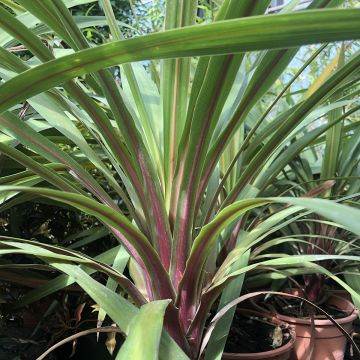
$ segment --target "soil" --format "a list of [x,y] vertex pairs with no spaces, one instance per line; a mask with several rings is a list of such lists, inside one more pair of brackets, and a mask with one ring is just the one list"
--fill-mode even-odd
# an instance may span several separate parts
[[290,334],[288,329],[284,327],[278,327],[274,324],[270,323],[267,319],[256,317],[248,317],[242,316],[236,312],[225,348],[225,352],[236,353],[252,353],[269,351],[275,348],[286,344],[290,339]]

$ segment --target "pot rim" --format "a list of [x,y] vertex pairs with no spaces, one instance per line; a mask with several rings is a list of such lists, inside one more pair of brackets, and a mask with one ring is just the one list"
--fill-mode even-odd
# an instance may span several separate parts
[[[336,295],[332,295],[330,298],[340,299],[345,306],[343,307],[350,309],[347,316],[341,318],[333,319],[339,324],[345,324],[353,321],[359,316],[359,311],[352,302]],[[298,324],[307,325],[311,324],[311,319],[298,317],[294,317],[277,313],[276,316],[279,319],[290,324]],[[324,320],[320,319],[315,319],[314,322],[315,326],[334,326],[333,322],[328,319]]]

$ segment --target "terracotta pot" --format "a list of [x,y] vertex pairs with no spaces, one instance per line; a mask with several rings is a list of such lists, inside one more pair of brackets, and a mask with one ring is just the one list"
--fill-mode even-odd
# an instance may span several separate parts
[[[330,320],[320,320],[317,319],[314,321],[315,329],[314,347],[313,360],[343,360],[347,339],[335,326]],[[277,317],[281,320],[291,325],[296,333],[295,351],[297,355],[292,359],[297,360],[303,360],[308,359],[308,353],[310,350],[310,343],[312,334],[311,323],[311,319],[305,319],[292,317],[278,314]],[[333,305],[339,309],[346,312],[348,316],[336,320],[349,334],[352,329],[352,324],[358,315],[358,311],[350,301],[338,296],[333,295],[328,299],[328,304]]]
[[[223,353],[222,360],[230,360],[234,359],[241,360],[258,360],[262,359],[279,360],[293,360],[293,351],[296,337],[295,332],[292,328],[289,328],[291,338],[285,345],[275,349],[268,351],[256,353]],[[253,310],[245,309],[238,309],[237,311],[241,313],[246,313],[251,315],[258,316],[263,318],[267,316],[259,312]],[[269,315],[268,320],[277,325],[282,325],[285,323],[274,317]]]

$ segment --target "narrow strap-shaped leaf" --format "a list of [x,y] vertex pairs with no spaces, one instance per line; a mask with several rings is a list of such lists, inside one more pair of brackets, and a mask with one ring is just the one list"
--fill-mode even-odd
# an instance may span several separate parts
[[[66,107],[67,103],[63,101],[60,94],[53,92],[47,92],[49,93],[37,95],[37,96],[28,101],[33,107],[33,108],[46,118],[49,123],[65,135],[68,139],[72,140],[89,159],[96,165],[99,170],[101,170],[109,182],[120,195],[128,207],[131,213],[136,216],[133,211],[131,204],[124,192],[115,180],[109,170],[102,162],[94,151],[89,146],[78,129],[65,114],[67,111],[71,112],[72,108]],[[24,70],[24,64],[18,64],[16,61],[12,63],[16,71],[20,71]],[[12,59],[18,59],[10,53]]]
[[[336,124],[327,131],[326,136],[325,148],[324,155],[322,161],[322,166],[320,174],[322,178],[328,178],[336,175],[336,170],[340,153],[343,127],[343,122],[339,122]],[[342,111],[341,107],[333,110],[328,113],[328,122],[330,122],[337,118],[341,117]],[[339,68],[344,65],[345,60],[344,59],[344,43],[339,50],[336,66]],[[337,94],[330,99],[335,102],[342,94]],[[327,196],[331,194],[331,189],[324,195]]]
[[[165,196],[168,212],[170,208],[170,200],[176,163],[178,155],[178,148],[185,123],[188,93],[190,82],[190,58],[178,58],[176,59],[166,59],[161,62],[161,86],[164,128],[164,152],[165,186]],[[175,29],[195,24],[197,3],[197,0],[170,0],[166,2],[165,24],[164,26],[165,30]]]
[[[229,120],[227,125],[210,149],[205,162],[205,172],[202,177],[202,185],[199,199],[204,189],[204,187],[207,182],[212,170],[217,162],[225,144],[230,140],[239,125],[244,122],[245,118],[253,107],[258,101],[273,84],[293,58],[299,49],[293,47],[289,49],[275,50],[267,51],[264,55],[260,54],[258,59],[260,60],[255,72],[246,88],[245,93],[242,97],[234,113]],[[339,6],[342,1],[325,1],[319,0],[310,3],[309,8],[318,8],[334,6]]]
[[[227,313],[217,324],[214,329],[211,335],[205,354],[205,360],[221,360],[222,356],[228,336],[231,326],[235,312],[235,308]],[[219,310],[235,299],[240,295],[243,283],[245,277],[244,275],[240,276],[232,282],[227,285],[224,289],[218,306],[218,310]],[[250,251],[248,252],[238,259],[236,263],[233,264],[234,271],[247,265],[249,259]]]
[[170,300],[161,300],[146,304],[141,307],[139,313],[134,318],[129,325],[128,336],[119,351],[116,357],[116,360],[126,360],[130,359],[137,360],[159,360],[159,348],[165,312],[166,309],[169,304]]
[[[64,262],[61,255],[57,254],[58,261],[55,254],[52,260],[47,259],[45,249],[41,249],[38,243],[34,242],[34,247],[41,251],[45,256],[44,261],[49,263],[54,267],[74,279],[94,301],[102,306],[109,315],[125,334],[129,334],[129,325],[140,311],[129,301],[120,295],[112,291],[94,279],[78,266]],[[189,360],[187,356],[181,350],[174,341],[165,331],[162,331],[159,349],[159,358],[162,360],[174,359],[175,360]],[[27,250],[24,242],[24,251],[36,256],[38,251],[32,251],[29,247]],[[16,250],[12,249],[7,246],[6,253],[16,253]],[[21,246],[21,240],[18,246]]]
[[[236,154],[233,158],[220,183],[216,191],[212,202],[209,207],[208,212],[205,217],[205,224],[210,218],[211,212],[213,209],[217,200],[221,190],[224,184],[231,172],[233,168],[237,163],[239,158],[246,148],[267,116],[281,98],[282,96],[291,85],[300,75],[306,68],[320,53],[327,45],[325,44],[312,54],[308,60],[304,64],[287,84],[263,114],[257,121],[256,123],[251,129],[242,143],[238,150]],[[201,202],[200,201],[200,194],[203,193],[205,186],[207,182],[207,176],[206,165],[205,167],[205,171],[202,177],[197,203]]]
[[0,45],[0,57],[2,66],[6,67],[11,70],[16,72],[20,72],[28,70],[29,68],[22,60],[2,47]]
[[193,318],[195,314],[194,304],[199,285],[201,271],[209,254],[211,247],[215,240],[222,230],[240,215],[246,211],[258,206],[272,202],[287,203],[300,206],[345,226],[348,229],[356,234],[360,234],[360,224],[355,219],[360,216],[360,210],[330,201],[321,199],[293,198],[287,198],[261,198],[238,201],[222,210],[213,221],[203,227],[193,244],[192,250],[188,260],[184,275],[179,286],[179,293],[177,301],[181,310],[180,315],[182,325],[186,330],[189,323],[189,319]]
[[[293,143],[268,167],[266,169],[256,181],[254,185],[262,190],[273,181],[273,180],[286,165],[307,146],[313,142],[317,137],[330,129],[338,123],[350,115],[360,110],[360,106],[356,106],[344,114],[330,121],[325,125],[317,128],[307,133],[302,137]],[[322,176],[322,178],[328,178],[333,176],[331,175],[327,176]]]
[[[31,242],[19,240],[19,243],[13,241],[13,245],[23,248],[25,252],[41,258],[53,266],[76,280],[77,283],[92,297],[94,301],[100,305],[119,326],[123,330],[125,334],[129,334],[129,325],[138,313],[138,309],[134,305],[124,298],[93,279],[83,270],[77,266],[63,262],[65,257],[63,255],[53,254],[40,247],[38,243],[34,242],[33,248],[26,245]],[[160,339],[159,353],[160,360],[166,360],[170,358],[176,360],[184,360],[189,359],[164,330]],[[17,250],[10,249],[7,245],[6,253],[15,253]],[[52,255],[48,259],[46,255]],[[170,299],[162,301],[170,302]],[[37,255],[39,251],[42,255]],[[37,248],[36,251],[31,250]]]
[[[113,268],[118,272],[123,273],[124,270],[129,260],[129,255],[123,246],[116,250],[116,255],[112,264],[112,268]],[[117,288],[118,288],[118,284],[113,278],[109,277],[106,283],[106,287],[115,292],[116,292]],[[101,326],[101,325],[104,320],[106,315],[106,311],[102,308],[100,308],[98,314],[98,318],[97,327]]]
[[119,195],[125,203],[133,217],[136,218],[135,212],[129,198],[118,183],[114,178],[111,172],[92,148],[88,144],[82,135],[81,132],[65,113],[66,109],[59,100],[58,97],[51,94],[40,94],[29,100],[30,105],[41,115],[46,119],[48,123],[65,135],[66,138],[72,140],[79,148],[82,153],[95,165],[97,169],[101,171],[112,187]]
[[[132,184],[136,190],[140,201],[144,204],[146,203],[140,181],[140,170],[138,165],[131,159],[123,142],[117,134],[103,110],[79,87],[75,84],[70,82],[65,85],[65,89],[68,90],[72,97],[81,105],[98,127],[101,132],[102,137],[106,140],[106,144],[110,149],[115,157],[123,167],[127,174],[132,180]],[[53,55],[45,45],[31,32],[21,23],[15,19],[5,11],[0,8],[0,13],[2,21],[0,25],[16,37],[30,50],[43,61],[47,61],[53,59]],[[1,52],[4,56],[6,63],[10,66],[13,61],[15,71],[24,71],[28,68],[14,55]],[[133,207],[128,203],[130,211]],[[137,218],[136,213],[133,218]],[[126,202],[126,195],[124,199]]]
[[[0,178],[0,184],[3,185],[18,185],[24,182],[37,178],[41,181],[44,180],[39,176],[37,175],[33,172],[29,170],[25,170],[25,171],[18,172],[10,175],[4,176]],[[61,174],[66,173],[67,169],[64,165],[60,164],[49,163],[41,166],[52,168],[51,169],[55,170],[56,173]]]
[[[138,304],[144,304],[145,300],[131,281],[113,268],[92,259],[77,252],[63,248],[36,243],[35,241],[28,241],[20,239],[15,239],[9,238],[9,240],[0,240],[3,245],[10,246],[20,249],[25,253],[31,254],[43,258],[49,263],[56,261],[74,262],[76,264],[81,264],[105,273],[114,279],[133,299]],[[9,249],[5,250],[0,250],[4,253],[9,252]]]
[[[250,298],[254,296],[261,295],[271,294],[285,296],[289,296],[289,294],[273,291],[258,291],[241,296],[233,301],[223,308],[220,312],[215,315],[210,324],[205,335],[201,346],[200,353],[205,349],[207,343],[216,323],[233,307],[245,300]],[[339,324],[327,313],[320,307],[306,299],[300,297],[296,295],[290,295],[290,297],[299,299],[304,301],[307,305],[311,305],[326,316],[330,320],[331,320],[336,327],[344,334],[342,335],[348,336],[347,331]],[[340,285],[345,284],[346,289],[349,288],[343,281],[336,277]],[[353,343],[359,352],[360,351],[357,347],[356,343]],[[320,271],[326,273],[326,270],[324,271]],[[353,289],[352,292],[356,292]],[[320,266],[318,268],[322,268]]]
[[[355,267],[349,269],[349,273],[344,275],[346,282],[350,286],[358,293],[360,293],[360,280],[357,274],[357,268]],[[355,298],[353,300],[355,305],[359,308],[360,306],[360,300]],[[351,272],[351,270],[354,270],[354,273]]]
[[[267,140],[271,139],[271,134],[282,124],[301,103],[299,103],[293,107],[280,113],[280,115],[274,118],[259,130],[252,142],[248,147],[244,155],[245,161],[249,161],[257,151],[257,149],[265,144]],[[314,108],[309,114],[305,116],[301,122],[290,132],[288,136],[283,139],[281,146],[283,146],[287,140],[302,135],[307,126],[308,126],[315,121],[328,112],[337,108],[346,106],[351,105],[356,101],[356,97],[355,99],[344,101],[338,101]]]
[[[153,119],[148,103],[145,99],[146,94],[144,94],[143,84],[137,80],[138,72],[131,64],[123,64],[123,69],[137,108],[148,144],[150,150],[152,155],[156,160],[157,169],[162,184],[164,185],[163,164],[161,154],[161,147],[158,141],[160,140],[156,133],[159,130],[155,128],[162,126],[161,122],[157,119]],[[124,39],[116,21],[114,13],[111,4],[109,0],[102,0],[103,9],[105,13],[109,26],[112,35],[115,40],[119,41]],[[155,115],[159,118],[159,113]],[[151,99],[149,100],[152,102],[155,100]]]
[[256,268],[258,266],[280,266],[284,265],[289,266],[302,264],[306,267],[317,269],[313,273],[321,273],[325,274],[340,284],[348,290],[352,295],[355,294],[356,298],[360,299],[359,293],[357,293],[336,276],[326,269],[316,264],[306,262],[319,262],[327,260],[349,260],[358,263],[360,260],[360,256],[344,255],[329,255],[315,254],[313,255],[305,255],[287,256],[263,261],[253,264],[249,265],[242,269],[229,274],[226,276],[220,279],[215,283],[209,287],[208,292],[210,293],[218,287],[222,286],[230,280],[234,278],[238,275],[242,274]]
[[223,229],[233,221],[240,215],[251,209],[269,202],[263,199],[250,199],[240,201],[228,207],[218,214],[213,221],[203,227],[198,235],[195,239],[186,266],[184,274],[179,285],[179,289],[178,302],[180,310],[180,320],[185,331],[195,313],[196,296],[199,290],[199,283],[201,278],[202,270],[212,247],[217,237]]
[[316,90],[312,96],[295,108],[292,114],[288,118],[273,134],[269,140],[252,159],[244,171],[229,195],[223,205],[229,204],[233,202],[239,192],[245,184],[249,182],[260,169],[258,165],[263,163],[265,159],[269,158],[278,145],[299,123],[315,106],[328,97],[335,90],[338,85],[342,83],[358,69],[360,65],[360,54],[356,54],[350,61],[336,72],[322,85]]
[[[177,163],[177,171],[175,179],[176,185],[173,190],[171,207],[176,214],[171,214],[172,218],[176,219],[174,233],[174,240],[172,260],[172,274],[176,288],[184,270],[187,257],[191,245],[193,221],[195,214],[196,192],[190,190],[198,187],[203,166],[209,144],[219,116],[227,98],[236,75],[243,58],[243,54],[237,55],[218,56],[202,61],[198,64],[199,70],[195,77],[204,76],[199,80],[194,80],[190,97],[190,103],[180,147],[182,150]],[[237,1],[228,1],[223,4],[227,11],[222,18],[227,19],[256,14],[260,14],[265,11],[269,1],[256,2],[247,0],[241,2],[240,7]],[[204,71],[206,65],[206,73]]]
[[[94,200],[81,195],[42,188],[19,187],[1,186],[0,191],[21,191],[36,194],[63,202],[96,217],[105,223],[114,231],[117,238],[120,238],[116,231],[122,234],[121,238],[128,241],[135,249],[144,263],[153,283],[153,289],[160,298],[174,298],[174,292],[169,277],[158,256],[146,238],[127,218],[116,212],[113,209]],[[128,243],[124,243],[130,254]]]
[[[121,329],[126,332],[128,325],[137,312],[135,306],[118,294],[112,291],[93,279],[81,269],[79,267],[58,262],[53,262],[50,264],[63,272],[76,279],[76,281],[96,303],[100,304],[114,321],[118,324]],[[118,311],[121,307],[122,311]]]
[[[292,224],[310,213],[309,211],[303,212],[301,207],[294,206],[286,208],[274,214],[261,223],[243,237],[241,242],[233,249],[228,254],[226,258],[221,265],[214,276],[212,281],[216,282],[218,278],[223,277],[230,272],[231,265],[248,250],[254,247],[268,236],[278,231],[282,231],[287,226]],[[288,221],[284,219],[289,218]],[[251,252],[256,251],[257,248]]]
[[[126,141],[127,148],[138,161],[141,171],[144,183],[143,188],[148,201],[152,206],[143,206],[144,211],[150,224],[154,224],[154,226],[148,226],[152,241],[160,256],[166,269],[170,267],[170,254],[171,238],[170,229],[162,199],[162,193],[159,181],[158,174],[145,146],[141,135],[136,126],[135,122],[127,108],[113,77],[108,70],[101,70],[94,76],[102,87],[103,92],[106,97],[118,126]],[[90,47],[83,35],[74,22],[70,13],[61,0],[53,0],[53,6],[59,18],[52,18],[51,25],[56,24],[58,33],[66,38],[67,31],[76,49],[86,49]],[[43,6],[44,2],[39,2],[34,8],[34,4],[37,0],[31,2],[31,10],[37,14],[45,23],[50,20],[45,13],[49,13],[49,9]],[[67,27],[62,30],[61,25],[57,19],[66,23]],[[22,0],[25,7],[30,3],[26,0]],[[42,6],[42,12],[39,10]]]
[[223,144],[226,144],[233,135],[236,129],[245,119],[252,108],[256,103],[264,94],[283,71],[297,52],[299,49],[289,49],[269,51],[261,60],[249,84],[246,88],[246,91],[241,100],[234,113],[231,117],[227,125],[210,149],[207,155],[206,164],[205,168],[207,173],[202,176],[205,180],[208,176],[211,169],[212,169],[223,150]]
[[339,164],[338,170],[339,174],[344,175],[346,174],[346,169],[349,168],[349,163],[357,156],[355,156],[360,143],[360,124],[358,124],[358,127],[353,130],[353,135],[352,135],[350,140],[346,142],[342,149]]
[[[85,29],[89,27],[104,26],[108,24],[106,17],[102,16],[77,15],[73,16],[75,22],[80,29]],[[43,24],[39,24],[31,30],[37,35],[41,35],[47,33],[51,33],[54,31],[51,29]],[[122,27],[129,28],[127,29],[136,30],[132,26],[121,21],[116,21],[117,26]]]
[[[356,9],[338,10],[308,11],[291,14],[253,17],[246,19],[223,21],[198,27],[189,27],[148,35],[119,42],[102,45],[92,49],[81,51],[41,65],[8,81],[0,87],[1,102],[0,107],[1,112],[7,109],[18,102],[73,78],[106,67],[131,61],[138,61],[146,59],[156,59],[174,56],[180,57],[213,54],[223,54],[229,52],[240,52],[273,48],[296,46],[311,43],[335,41],[360,38],[360,31],[356,26],[360,17],[360,11]],[[177,46],[181,43],[182,47]]]
[[86,171],[68,154],[61,150],[44,136],[38,133],[16,116],[9,112],[0,117],[0,128],[6,133],[21,141],[22,143],[49,160],[49,161],[61,163],[67,166],[72,175],[90,191],[101,200],[103,201],[113,208],[116,208],[116,206],[110,197]]
[[[53,59],[53,56],[47,47],[39,39],[26,29],[22,24],[11,17],[7,12],[0,8],[0,13],[2,20],[0,26],[10,33],[17,37],[21,41],[43,61],[47,61]],[[95,122],[98,118],[102,119],[96,123],[100,124],[103,131],[103,136],[107,138],[106,135],[114,133],[113,129],[110,130],[111,125],[106,116],[102,116],[101,110],[95,104],[81,89],[74,84],[70,83],[68,85],[70,93],[82,104],[85,110],[87,110]],[[10,54],[5,55],[5,51],[4,56],[7,64],[14,63],[13,67],[15,71],[24,71],[29,68],[19,60],[14,55]],[[113,134],[108,144],[113,145],[112,148],[120,144],[119,140],[114,140]],[[60,98],[52,94],[57,101]],[[122,163],[127,164],[128,162],[124,160]]]
[[20,14],[26,11],[26,9],[25,9],[21,6],[15,2],[11,0],[1,0],[0,2],[8,7],[14,11],[15,13]]
[[[313,212],[311,211],[301,211],[304,209],[296,205],[290,207],[286,207],[282,210],[278,211],[259,224],[244,237],[239,245],[236,246],[227,256],[217,271],[212,280],[216,282],[218,278],[224,277],[229,272],[229,268],[234,261],[245,252],[256,245],[270,235],[275,233],[277,230],[282,232],[288,227],[305,217]],[[350,199],[351,196],[340,199],[343,201]],[[318,191],[324,192],[328,187],[325,187]],[[342,226],[337,223],[338,227]],[[287,236],[293,235],[292,233]],[[335,201],[339,203],[339,200]]]
[[0,143],[0,151],[4,154],[23,165],[27,168],[33,171],[33,173],[38,174],[39,176],[53,185],[65,191],[72,192],[81,193],[81,190],[77,188],[64,178],[57,174],[51,167],[40,164],[35,161],[28,156],[24,154],[20,151],[5,144]]
[[332,279],[345,289],[358,301],[360,300],[359,294],[352,288],[337,276],[318,264],[314,263],[316,261],[335,259],[342,260],[349,260],[351,259],[357,262],[360,261],[359,257],[350,256],[324,255],[304,255],[302,256],[293,256],[291,257],[287,256],[283,258],[268,260],[256,263],[245,267],[240,270],[234,272],[206,290],[203,295],[201,305],[191,326],[189,334],[196,329],[204,326],[206,318],[211,306],[224,288],[228,284],[239,275],[244,274],[260,266],[274,267],[279,266],[284,266],[301,265],[303,272],[323,274]]
[[[65,274],[61,274],[53,279],[49,280],[46,284],[35,289],[29,291],[15,304],[15,308],[20,308],[40,299],[66,287],[74,283],[75,279],[71,278]],[[122,245],[119,245],[93,258],[95,260],[105,264],[112,264],[117,253]],[[93,274],[97,270],[88,267],[84,267],[84,271],[89,275]]]
[[[214,21],[219,21],[233,19],[246,16],[249,16],[253,14],[259,14],[267,1],[255,2],[247,1],[243,1],[240,3],[234,0],[224,0]],[[184,139],[186,139],[190,130],[194,109],[198,100],[199,94],[203,86],[203,83],[207,74],[207,70],[209,65],[210,59],[209,57],[201,57],[197,65],[189,100],[188,115],[187,113],[186,128],[184,134]],[[230,56],[223,56],[221,61],[233,61]],[[226,87],[222,90],[230,91]],[[237,59],[241,61],[241,57]]]

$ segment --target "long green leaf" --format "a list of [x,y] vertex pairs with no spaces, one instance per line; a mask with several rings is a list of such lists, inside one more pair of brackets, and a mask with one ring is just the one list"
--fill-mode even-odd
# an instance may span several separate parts
[[[197,208],[195,204],[197,193],[190,190],[198,186],[207,150],[218,118],[234,81],[235,75],[243,59],[243,54],[238,55],[218,56],[201,61],[198,65],[199,69],[195,75],[194,83],[198,86],[193,85],[185,127],[180,146],[182,150],[177,164],[176,183],[172,196],[172,202],[171,207],[176,211],[175,222],[173,254],[173,276],[176,287],[185,268],[187,256],[190,250],[192,235],[192,226]],[[268,1],[257,2],[249,1],[242,1],[240,7],[236,1],[227,1],[222,5],[228,9],[224,18],[230,18],[255,14],[260,14],[265,11]],[[205,78],[197,80],[201,75]],[[203,71],[206,66],[206,72]]]
[[360,11],[356,9],[331,10],[300,12],[299,13],[249,18],[245,19],[224,21],[199,27],[187,27],[99,46],[93,49],[85,50],[54,60],[30,70],[10,80],[0,87],[0,111],[2,112],[22,100],[78,76],[110,66],[131,61],[150,59],[218,54],[276,48],[290,47],[313,43],[355,39],[360,37],[360,31],[357,26],[360,18]]
[[[47,138],[34,130],[24,122],[10,112],[8,112],[0,116],[0,128],[9,135],[21,141],[23,145],[27,146],[50,161],[53,162],[61,163],[68,167],[69,171],[72,171],[73,176],[78,180],[97,197],[115,209],[116,207],[112,200],[104,190],[94,179],[91,175],[87,172],[68,154],[60,149]],[[46,171],[49,173],[50,169]]]
[[[50,280],[44,285],[28,292],[15,304],[15,308],[20,308],[51,294],[68,286],[74,283],[76,280],[72,278],[65,274],[62,274],[51,280]],[[115,258],[117,252],[120,250],[121,246],[120,245],[95,257],[94,260],[107,264],[112,264]],[[83,270],[90,275],[97,270],[85,267],[84,266]]]
[[239,178],[237,184],[233,188],[223,205],[224,206],[233,202],[241,190],[257,173],[261,171],[259,164],[261,164],[272,155],[273,151],[276,150],[280,142],[289,135],[306,115],[308,115],[311,110],[322,101],[324,101],[336,88],[340,84],[345,81],[347,77],[351,76],[360,66],[360,54],[356,54],[350,61],[336,72],[322,85],[316,90],[312,96],[295,108],[288,118],[281,124],[277,130],[273,132],[270,139],[252,158],[250,162]]
[[[227,207],[218,214],[212,222],[204,226],[194,242],[180,286],[180,291],[178,300],[183,312],[179,315],[183,317],[186,324],[190,323],[184,319],[191,319],[194,315],[193,310],[193,303],[196,301],[199,290],[199,284],[201,271],[198,271],[203,267],[215,240],[222,230],[240,215],[246,211],[258,206],[272,202],[287,203],[300,206],[304,208],[315,212],[346,227],[348,229],[356,234],[360,235],[360,223],[356,220],[360,215],[360,210],[333,202],[321,199],[295,198],[271,198],[267,199],[261,198],[253,199],[239,201]],[[226,265],[230,266],[231,262]]]
[[[162,106],[164,125],[164,136],[163,140],[164,146],[165,193],[167,209],[169,210],[173,181],[178,154],[178,148],[184,127],[187,107],[187,98],[190,81],[190,59],[186,58],[171,59],[163,60],[161,64],[161,80]],[[195,24],[196,15],[197,1],[191,0],[171,0],[166,2],[165,26],[165,30],[175,29]]]
[[[289,48],[291,49],[273,50],[268,51],[264,54],[260,53],[258,56],[256,69],[252,75],[249,82],[244,89],[244,93],[240,98],[235,110],[231,116],[227,121],[221,134],[214,139],[214,143],[209,151],[207,155],[202,178],[199,200],[199,202],[206,185],[211,172],[215,164],[224,150],[224,144],[227,144],[232,137],[234,138],[234,134],[239,125],[243,123],[252,108],[258,101],[269,89],[294,57],[299,48]],[[314,9],[335,6],[339,6],[342,1],[334,1],[326,2],[319,0],[310,2],[308,8]]]
[[[219,322],[215,327],[213,332],[210,338],[205,354],[205,360],[220,360],[222,356],[231,326],[235,312],[234,308],[233,310],[228,312]],[[219,310],[238,297],[241,291],[245,276],[240,276],[229,284],[227,286],[224,290],[221,297],[219,302],[218,309]],[[237,262],[233,264],[233,270],[243,267],[247,264],[249,259],[250,251],[249,250],[245,255],[239,258]]]
[[142,306],[138,314],[134,318],[129,326],[128,335],[127,339],[121,347],[116,357],[116,360],[125,360],[129,359],[138,360],[157,360],[159,357],[159,348],[165,311],[170,301],[168,300],[162,300],[149,303]]
[[[112,125],[102,109],[96,105],[97,104],[79,87],[70,81],[65,87],[76,101],[78,101],[98,127],[101,133],[101,139],[105,138],[105,142],[111,152],[124,168],[129,176],[133,181],[132,183],[138,193],[139,197],[144,203],[143,194],[139,181],[140,169],[130,158],[127,150]],[[31,32],[28,32],[26,27],[20,22],[15,19],[8,13],[0,8],[0,15],[3,20],[0,24],[4,29],[14,36],[36,55],[40,60],[45,61],[53,59],[53,55],[40,39]],[[12,67],[16,72],[25,71],[28,67],[24,64],[14,55],[1,51],[0,53],[6,62],[7,66]],[[133,209],[131,205],[126,199],[124,195],[124,201],[127,202],[130,210]],[[63,104],[59,96],[55,99],[58,103]],[[105,175],[110,179],[108,172],[105,171]],[[95,183],[91,185],[96,189],[97,187]],[[106,194],[103,193],[104,199],[106,199]],[[127,190],[131,193],[133,188]],[[51,94],[53,101],[54,94]],[[115,184],[115,188],[120,189]],[[82,148],[85,142],[82,142]],[[40,6],[37,11],[41,10]],[[101,140],[100,144],[104,144]]]
[[[154,226],[149,226],[149,231],[152,241],[155,246],[166,269],[170,267],[170,247],[171,237],[164,206],[162,200],[162,193],[158,177],[153,163],[144,143],[142,135],[136,126],[136,124],[120,93],[119,89],[113,77],[109,71],[105,70],[101,70],[93,76],[102,88],[102,91],[106,98],[119,129],[126,142],[127,149],[137,161],[141,170],[137,177],[143,180],[143,189],[138,189],[139,191],[143,190],[148,203],[153,204],[150,208],[143,203],[143,210],[147,216],[147,221]],[[85,38],[75,23],[70,13],[61,0],[53,0],[50,6],[46,6],[42,1],[34,0],[20,0],[22,4],[43,21],[55,29],[57,33],[65,39],[77,50],[88,49],[90,46]],[[67,26],[63,27],[63,21]]]
[[[270,184],[273,180],[284,167],[307,146],[313,141],[327,130],[330,129],[344,119],[349,115],[359,110],[360,110],[360,106],[356,106],[348,112],[339,117],[332,120],[331,122],[329,121],[327,125],[321,126],[305,134],[300,139],[293,142],[288,148],[283,151],[270,166],[265,167],[265,171],[258,176],[260,177],[256,179],[255,186],[261,189],[265,188],[267,184]],[[325,176],[322,178],[327,178],[332,176]]]
[[[340,122],[335,125],[328,130],[326,134],[326,140],[324,156],[322,163],[321,178],[326,178],[331,177],[336,175],[336,169],[340,151],[341,140],[343,124],[344,123]],[[329,122],[336,118],[340,117],[342,113],[342,109],[337,108],[332,111],[328,113]],[[344,65],[344,44],[340,50],[339,57],[337,64],[337,67],[340,67]],[[337,98],[342,94],[336,94]],[[335,102],[336,98],[331,99]],[[328,194],[332,193],[329,189]]]
[[[96,303],[100,304],[109,315],[127,335],[129,332],[129,326],[132,321],[137,315],[139,311],[132,303],[95,280],[78,266],[66,263],[70,258],[66,261],[66,257],[58,254],[54,254],[46,250],[35,244],[32,248],[21,242],[13,241],[12,246],[23,248],[22,252],[41,257],[43,256],[45,261],[54,267],[72,277]],[[188,358],[180,349],[167,333],[163,331],[159,348],[159,359],[166,360],[170,358],[176,360],[186,360]],[[16,250],[12,249],[7,246],[7,249],[2,252],[6,253],[16,253]]]
[[0,191],[21,191],[46,197],[63,202],[96,217],[103,222],[114,231],[117,237],[116,230],[122,234],[121,238],[124,245],[131,254],[138,254],[149,272],[153,283],[153,289],[159,298],[174,298],[173,289],[169,279],[168,275],[159,259],[158,255],[151,246],[147,239],[127,218],[116,212],[113,209],[85,196],[77,194],[42,188],[19,187],[1,186]]
[[[34,173],[39,175],[42,179],[46,180],[50,183],[65,191],[72,192],[81,192],[68,181],[60,176],[52,169],[53,165],[51,166],[45,166],[40,164],[33,160],[28,156],[17,150],[5,144],[0,144],[0,151],[4,154],[16,161],[20,163],[29,169]],[[10,179],[2,178],[3,181],[13,181],[14,176]],[[61,164],[62,171],[66,171],[66,167]],[[25,174],[21,175],[24,176]]]

